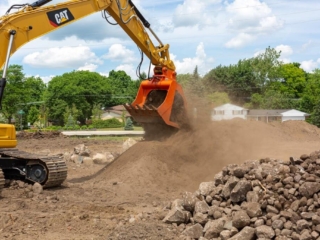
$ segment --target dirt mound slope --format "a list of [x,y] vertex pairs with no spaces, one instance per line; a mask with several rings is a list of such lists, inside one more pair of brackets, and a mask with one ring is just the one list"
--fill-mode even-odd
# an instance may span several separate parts
[[41,139],[46,138],[46,139],[62,137],[61,133],[58,131],[54,131],[46,132],[40,131],[32,132],[20,131],[19,133],[18,131],[16,135],[18,139]]
[[[302,152],[318,150],[320,139],[319,129],[305,122],[291,122],[268,124],[262,122],[239,120],[229,120],[231,121],[211,122],[206,125],[195,127],[193,131],[185,132],[181,131],[163,142],[151,141],[140,142],[128,150],[93,180],[95,185],[103,188],[106,179],[119,183],[118,192],[121,196],[132,200],[141,198],[148,194],[160,198],[171,193],[176,195],[180,192],[188,190],[192,191],[198,188],[200,182],[212,180],[215,174],[221,170],[223,166],[233,163],[242,163],[248,160],[254,160],[267,157],[288,160],[290,156],[300,156]],[[301,145],[301,141],[306,141],[309,145],[303,144]]]

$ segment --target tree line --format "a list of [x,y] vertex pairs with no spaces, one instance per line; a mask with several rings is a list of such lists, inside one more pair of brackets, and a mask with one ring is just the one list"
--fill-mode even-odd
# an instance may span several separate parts
[[235,64],[224,66],[220,65],[214,68],[202,77],[200,77],[196,67],[193,74],[188,74],[178,75],[178,80],[184,87],[195,95],[201,97],[205,97],[212,106],[216,106],[226,103],[233,103],[244,107],[248,109],[296,109],[311,114],[311,116],[308,121],[320,127],[320,69],[316,69],[309,73],[300,68],[300,63],[293,62],[291,63],[285,63],[280,60],[281,53],[272,48],[268,47],[264,52],[254,57],[240,60]]
[[26,123],[43,125],[49,121],[58,126],[63,126],[70,120],[70,116],[81,125],[83,125],[94,116],[101,115],[104,108],[126,103],[133,101],[140,84],[140,79],[134,80],[123,71],[110,71],[108,78],[95,72],[83,71],[74,71],[62,74],[63,75],[53,77],[50,82],[46,85],[41,78],[32,76],[27,78],[24,74],[22,66],[18,65],[10,65],[7,74],[7,83],[2,104],[1,116],[2,116],[1,122],[15,123],[19,129],[21,125],[28,125]]
[[[240,60],[235,64],[224,66],[220,65],[212,69],[203,76],[199,75],[197,65],[192,74],[177,74],[177,80],[185,91],[206,101],[211,107],[230,102],[250,109],[297,109],[311,114],[310,122],[320,127],[320,69],[316,69],[310,73],[306,72],[301,68],[299,63],[283,63],[280,59],[281,52],[269,47],[265,51],[254,57]],[[83,71],[72,71],[55,77],[46,85],[41,78],[32,76],[28,77],[24,76],[22,65],[10,65],[7,74],[7,84],[1,110],[2,117],[1,121],[11,123],[13,119],[17,122],[20,118],[20,123],[40,124],[49,121],[56,125],[64,126],[71,116],[81,125],[94,116],[101,115],[101,109],[133,101],[139,88],[141,79],[133,79],[123,71],[111,71],[107,77],[95,72]],[[144,72],[142,78],[147,77]]]

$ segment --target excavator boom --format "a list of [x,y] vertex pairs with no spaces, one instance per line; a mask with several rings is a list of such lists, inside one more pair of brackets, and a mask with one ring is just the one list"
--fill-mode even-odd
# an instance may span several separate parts
[[[3,75],[0,81],[0,107],[6,83],[6,73],[10,56],[24,44],[50,32],[72,23],[93,13],[101,11],[106,15],[111,15],[116,22],[138,46],[141,50],[150,60],[155,67],[153,77],[142,82],[134,102],[124,105],[133,118],[145,127],[150,124],[161,124],[173,129],[180,129],[184,124],[186,116],[185,112],[186,106],[184,95],[181,87],[176,81],[176,77],[175,66],[170,57],[168,44],[163,44],[159,38],[151,28],[150,24],[143,16],[131,0],[72,0],[52,5],[45,5],[52,0],[39,0],[31,4],[17,5],[11,8],[18,8],[18,12],[10,13],[10,8],[5,16],[0,17],[0,40],[2,44],[0,46],[0,66],[4,66]],[[156,39],[158,43],[154,44],[148,33],[149,32]]]

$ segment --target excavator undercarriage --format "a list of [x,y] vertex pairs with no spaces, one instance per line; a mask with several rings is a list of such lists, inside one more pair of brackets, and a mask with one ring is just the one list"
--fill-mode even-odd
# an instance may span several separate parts
[[[19,179],[28,182],[33,183],[37,182],[43,185],[44,188],[53,187],[61,185],[67,176],[67,167],[65,162],[62,157],[56,156],[43,156],[21,151],[15,148],[11,149],[0,149],[0,167],[4,174],[5,179],[13,179],[15,180]],[[1,179],[0,182],[1,185]]]

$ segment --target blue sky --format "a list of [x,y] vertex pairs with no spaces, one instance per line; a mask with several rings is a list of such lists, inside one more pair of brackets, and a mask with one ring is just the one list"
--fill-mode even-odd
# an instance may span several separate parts
[[[269,46],[282,51],[281,59],[285,62],[300,62],[302,68],[309,72],[320,66],[320,31],[318,27],[320,20],[320,1],[308,0],[263,0],[204,0],[200,1],[192,0],[164,0],[160,1],[138,0],[133,0],[150,23],[152,28],[163,42],[170,44],[170,52],[179,73],[192,73],[195,67],[198,66],[199,72],[203,75],[216,66],[234,64],[240,59],[249,58],[264,50]],[[112,70],[124,70],[135,79],[135,70],[140,61],[140,57],[137,47],[119,26],[111,26],[104,20],[99,12],[26,44],[11,57],[10,64],[22,65],[27,76],[40,76],[46,83],[54,76],[75,70],[90,70],[106,75]],[[0,0],[0,13],[2,16],[12,4],[25,3],[29,0]],[[142,70],[147,71],[149,61],[146,57]],[[46,5],[64,2],[60,0],[54,0]]]

